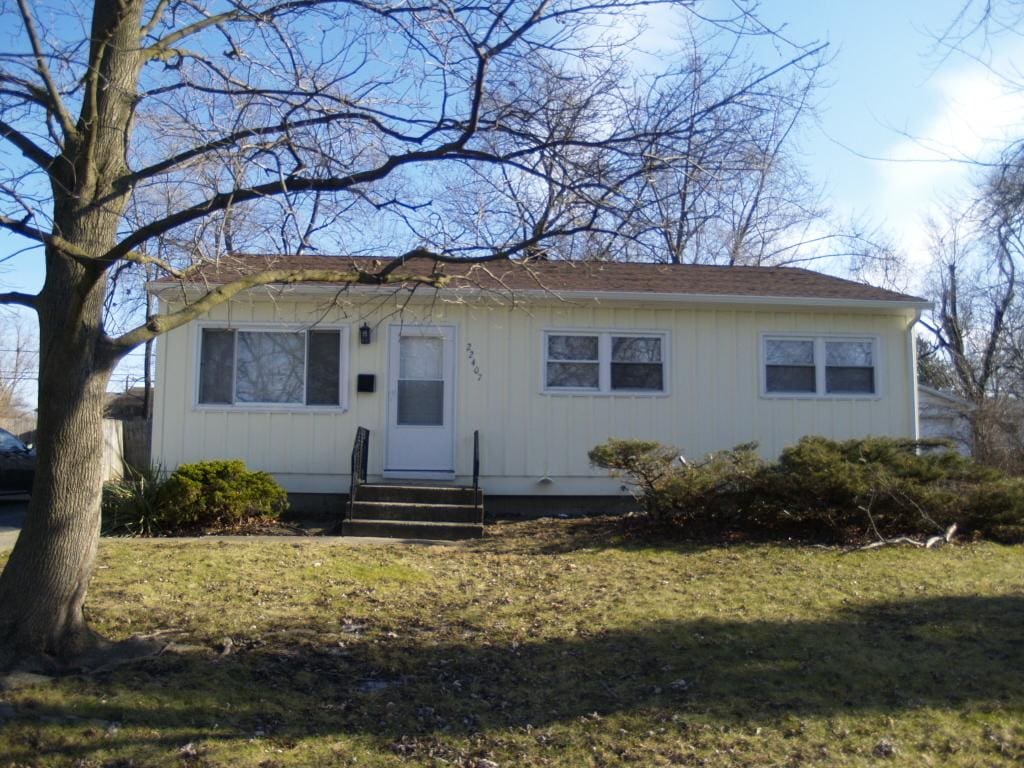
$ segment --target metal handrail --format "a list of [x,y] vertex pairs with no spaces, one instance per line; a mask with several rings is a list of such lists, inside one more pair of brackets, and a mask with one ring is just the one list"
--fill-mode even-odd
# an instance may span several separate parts
[[357,428],[352,452],[351,461],[350,494],[348,502],[347,519],[351,520],[358,487],[366,482],[367,474],[369,430],[361,426]]
[[479,479],[480,458],[479,453],[479,430],[475,430],[473,436],[473,482],[474,508],[478,510],[480,506]]

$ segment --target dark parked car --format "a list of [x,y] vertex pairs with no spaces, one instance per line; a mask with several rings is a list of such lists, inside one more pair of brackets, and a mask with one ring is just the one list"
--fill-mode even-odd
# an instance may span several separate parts
[[11,493],[24,493],[31,490],[36,466],[36,455],[34,449],[26,445],[18,438],[6,430],[0,429],[0,494]]

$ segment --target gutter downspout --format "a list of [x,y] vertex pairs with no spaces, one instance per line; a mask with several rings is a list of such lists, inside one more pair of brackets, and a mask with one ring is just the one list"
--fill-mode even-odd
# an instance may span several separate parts
[[920,440],[918,386],[917,371],[916,342],[914,330],[922,315],[922,309],[916,309],[913,319],[908,325],[907,331],[908,347],[908,365],[910,370],[912,383],[910,396],[912,412],[912,436],[914,440]]

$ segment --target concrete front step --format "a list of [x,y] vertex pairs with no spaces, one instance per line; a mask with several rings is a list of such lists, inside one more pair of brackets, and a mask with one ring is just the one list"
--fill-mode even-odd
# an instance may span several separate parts
[[466,487],[411,485],[378,485],[364,484],[357,488],[349,519],[342,522],[342,535],[421,539],[452,540],[481,537],[483,532],[483,493]]
[[483,535],[483,524],[470,523],[434,522],[391,520],[368,520],[356,518],[342,522],[342,534],[348,536],[378,537],[412,539],[443,540],[457,540],[479,538]]
[[[403,485],[388,485],[364,484],[359,486],[356,497],[358,501],[373,501],[407,503],[435,504],[474,505],[474,492],[472,488],[448,486]],[[478,504],[482,501],[482,491],[477,490]]]
[[465,523],[483,523],[483,509],[471,505],[416,503],[385,501],[369,501],[357,500],[353,506],[352,517],[361,520],[386,520]]

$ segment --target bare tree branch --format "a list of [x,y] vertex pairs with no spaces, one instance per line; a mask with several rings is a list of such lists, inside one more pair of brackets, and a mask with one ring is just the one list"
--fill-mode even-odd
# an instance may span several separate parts
[[399,262],[392,262],[387,268],[374,273],[354,269],[348,272],[330,269],[282,270],[266,270],[236,279],[212,289],[180,310],[150,317],[145,324],[109,341],[109,346],[117,352],[123,354],[148,340],[181,326],[207,313],[212,309],[242,292],[266,285],[287,285],[304,282],[377,285],[394,283],[443,287],[449,279],[441,274],[403,273],[392,267]]
[[0,135],[18,149],[23,155],[34,163],[39,169],[46,170],[51,165],[53,158],[34,142],[22,133],[4,121],[0,119]]
[[[716,25],[743,56],[745,35],[766,36],[790,52],[782,68],[737,67],[694,106],[697,121],[643,120],[642,105],[664,82],[637,72],[626,48],[648,6],[673,7],[692,14],[692,0],[530,0],[469,4],[422,0],[413,5],[374,0],[97,0],[85,5],[46,0],[17,0],[0,11],[20,18],[29,40],[12,38],[13,52],[0,55],[0,117],[4,138],[18,150],[0,172],[0,226],[45,247],[46,280],[38,296],[5,292],[0,301],[35,308],[39,319],[39,432],[36,480],[27,523],[0,576],[0,673],[25,658],[50,658],[67,667],[100,645],[82,610],[95,562],[102,480],[96,457],[105,391],[113,368],[128,351],[251,289],[309,281],[339,285],[444,286],[446,262],[484,261],[514,254],[529,258],[610,255],[632,237],[625,200],[655,163],[676,148],[699,143],[699,130],[729,116],[750,115],[784,94],[785,73],[807,68],[817,54],[762,26],[748,10]],[[426,257],[430,269],[406,269],[401,259],[383,261],[375,268],[232,271],[232,258],[244,249],[273,253],[325,250]],[[139,279],[159,280],[177,278],[184,304],[139,323],[136,317]],[[215,261],[224,266],[225,284],[185,289],[195,265]],[[62,20],[38,35],[37,20],[52,17]],[[65,23],[69,9],[82,17]]]
[[44,83],[49,98],[47,106],[50,112],[56,116],[66,137],[74,137],[77,133],[75,123],[67,109],[62,96],[52,76],[32,14],[26,0],[17,0],[19,10],[23,27],[28,38],[35,57],[35,70]]
[[51,241],[52,236],[28,224],[26,220],[14,219],[10,217],[0,215],[0,226],[7,230],[40,243],[47,243]]
[[37,309],[37,296],[18,292],[9,292],[5,293],[0,293],[0,304],[18,305],[33,309]]

